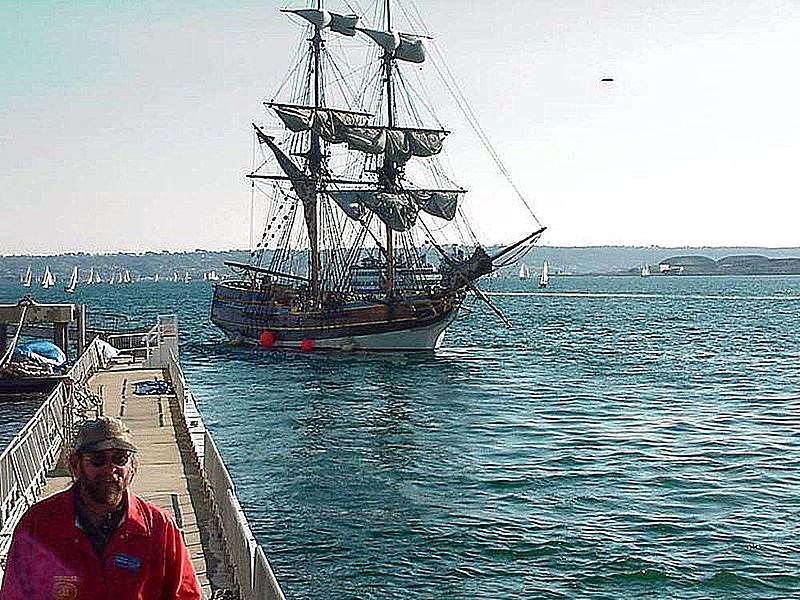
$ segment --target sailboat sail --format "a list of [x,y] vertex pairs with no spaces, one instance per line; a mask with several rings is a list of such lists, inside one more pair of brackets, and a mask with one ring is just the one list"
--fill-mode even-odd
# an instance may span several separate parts
[[541,274],[540,273],[539,286],[541,288],[546,288],[549,283],[549,269],[547,261],[544,261],[543,264]]
[[56,284],[56,280],[49,268],[49,266],[46,266],[45,271],[42,276],[40,283],[42,288],[47,289]]
[[30,287],[32,282],[32,270],[29,265],[26,270],[21,279],[21,283],[23,287]]
[[[435,104],[425,99],[424,74],[446,71],[424,68],[439,52],[430,52],[424,26],[415,19],[396,23],[396,16],[418,15],[415,10],[395,10],[389,0],[380,0],[369,13],[377,20],[369,22],[359,16],[322,8],[284,9],[284,13],[307,30],[297,64],[290,66],[291,76],[266,105],[267,125],[252,124],[260,158],[248,178],[268,199],[263,233],[247,264],[229,263],[240,276],[215,283],[211,318],[234,342],[295,347],[307,344],[331,348],[394,349],[431,349],[440,346],[444,331],[456,317],[469,289],[499,312],[475,285],[481,277],[519,260],[538,241],[543,229],[526,203],[531,219],[507,220],[522,239],[490,257],[467,219],[467,192],[449,172],[445,157],[450,135],[434,111]],[[492,209],[499,213],[514,194],[497,192]],[[343,63],[352,52],[356,63]]]
[[74,266],[69,279],[67,283],[64,288],[64,291],[68,293],[74,293],[77,286],[79,275],[79,270],[78,266]]

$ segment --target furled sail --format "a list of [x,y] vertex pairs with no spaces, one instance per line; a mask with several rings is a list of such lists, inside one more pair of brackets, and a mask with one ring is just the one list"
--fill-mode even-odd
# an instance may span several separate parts
[[450,221],[455,217],[460,196],[463,195],[464,191],[418,190],[408,190],[407,193],[423,211],[434,216]]
[[443,130],[412,128],[393,128],[370,126],[364,127],[346,127],[343,133],[348,146],[353,149],[372,154],[384,154],[391,160],[399,164],[405,164],[411,156],[426,157],[440,153],[443,147],[443,140],[450,132]]
[[286,104],[270,103],[269,104],[287,128],[294,133],[313,130],[329,143],[340,143],[347,140],[347,129],[351,127],[358,127],[366,125],[370,117],[370,114],[337,109],[319,108]]
[[396,58],[409,62],[416,63],[421,63],[425,61],[426,56],[425,47],[421,38],[413,35],[400,33],[400,44],[395,51]]
[[293,10],[284,10],[283,12],[293,13],[308,21],[318,29],[330,28],[334,32],[349,36],[354,36],[356,32],[356,26],[360,17],[353,15],[342,15],[319,9],[297,9]]
[[401,232],[409,230],[415,224],[418,212],[418,208],[412,200],[403,193],[394,194],[386,192],[367,190],[355,190],[351,191],[336,191],[328,192],[331,196],[350,218],[359,220],[365,214],[364,209],[368,209],[374,213],[388,226],[395,231]]
[[293,188],[303,202],[308,202],[313,200],[315,196],[314,186],[308,180],[305,174],[275,143],[272,137],[265,135],[254,123],[254,126],[259,142],[267,145],[273,153],[282,169],[289,178]]
[[399,60],[416,63],[420,63],[424,62],[426,57],[424,45],[421,37],[411,34],[384,31],[359,28],[358,31],[360,31],[369,37],[379,46]]
[[328,193],[349,218],[360,221],[368,210],[374,213],[387,225],[395,231],[406,231],[414,225],[420,210],[437,217],[451,221],[456,215],[459,198],[464,192],[460,190],[449,191],[412,189],[396,193],[368,190],[332,191]]
[[348,217],[354,220],[360,220],[366,215],[365,210],[360,198],[361,194],[371,194],[371,191],[332,191],[328,193],[345,213]]
[[347,143],[349,148],[369,154],[386,154],[389,159],[399,164],[405,164],[412,156],[428,157],[442,152],[444,138],[450,133],[446,130],[417,128],[391,128],[367,125],[370,114],[343,110],[273,103],[268,103],[289,130],[296,133],[312,130],[329,143]]

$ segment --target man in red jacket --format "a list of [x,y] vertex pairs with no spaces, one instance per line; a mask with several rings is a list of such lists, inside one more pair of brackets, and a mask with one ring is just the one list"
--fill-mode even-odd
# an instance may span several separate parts
[[28,509],[15,529],[0,592],[0,600],[200,600],[200,589],[187,549],[172,518],[158,507],[137,497],[129,488],[137,468],[136,449],[128,429],[122,421],[113,417],[101,417],[84,424],[78,434],[68,463],[75,482],[69,489],[46,498]]

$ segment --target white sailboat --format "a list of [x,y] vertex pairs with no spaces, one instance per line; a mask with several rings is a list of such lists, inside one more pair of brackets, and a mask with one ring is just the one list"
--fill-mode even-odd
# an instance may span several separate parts
[[530,272],[528,267],[525,263],[521,263],[518,276],[520,280],[526,280],[530,278]]
[[32,280],[32,270],[30,266],[28,266],[26,272],[21,278],[21,283],[23,287],[30,287]]
[[549,283],[549,270],[547,261],[544,260],[541,273],[539,280],[539,288],[546,288]]
[[95,271],[94,274],[93,284],[100,284],[104,282],[102,277],[101,276],[98,271]]
[[125,269],[121,274],[121,283],[132,283],[132,279],[130,273],[128,269]]
[[189,273],[190,272],[186,271],[184,276],[183,281],[185,284],[189,284],[191,282],[192,278]]
[[641,277],[649,277],[651,274],[649,266],[650,265],[644,264],[641,269]]
[[91,267],[89,273],[86,278],[85,283],[87,285],[92,285],[95,283],[94,279],[95,275],[95,272],[94,267]]
[[79,270],[78,266],[74,266],[67,284],[64,288],[65,293],[74,293],[77,286],[79,275]]
[[56,280],[49,268],[47,265],[45,271],[39,284],[45,289],[47,289],[53,286],[56,282]]

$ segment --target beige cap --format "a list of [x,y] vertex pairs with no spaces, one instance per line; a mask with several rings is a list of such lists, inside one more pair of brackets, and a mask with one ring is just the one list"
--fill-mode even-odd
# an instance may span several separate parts
[[79,452],[92,452],[109,449],[118,449],[136,452],[137,448],[134,444],[129,429],[122,420],[109,416],[101,416],[94,420],[86,421],[81,427],[75,439],[74,449]]

